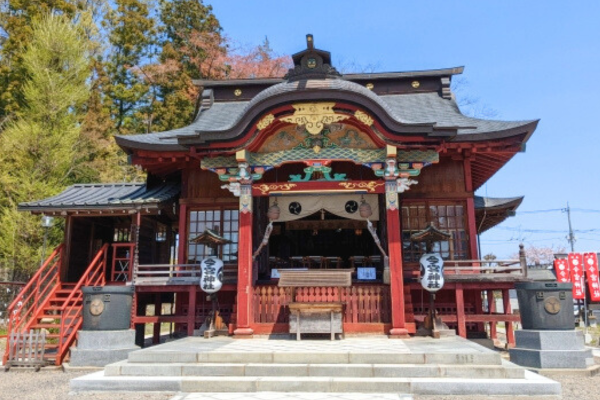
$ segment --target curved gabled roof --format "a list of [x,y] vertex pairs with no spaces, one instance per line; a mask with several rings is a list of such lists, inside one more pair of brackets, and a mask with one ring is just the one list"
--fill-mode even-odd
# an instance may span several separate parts
[[145,135],[117,136],[117,143],[129,152],[137,149],[182,151],[191,146],[203,147],[212,144],[226,143],[243,138],[253,124],[266,113],[279,107],[296,103],[325,101],[337,103],[341,108],[348,105],[350,109],[362,109],[375,118],[388,135],[393,135],[400,139],[402,135],[443,138],[449,141],[469,141],[490,140],[518,136],[521,142],[526,141],[536,127],[537,121],[489,121],[468,117],[462,114],[452,97],[450,89],[450,77],[463,71],[462,67],[403,73],[355,74],[343,76],[330,65],[330,52],[315,49],[312,35],[307,35],[307,49],[293,55],[294,66],[282,80],[273,79],[228,81],[224,83],[212,82],[202,82],[204,90],[201,109],[193,123],[186,127],[170,131]]
[[183,128],[162,132],[137,135],[117,136],[117,143],[125,148],[149,150],[180,151],[186,150],[185,144],[198,140],[202,142],[208,141],[227,140],[241,134],[251,121],[262,113],[264,109],[289,101],[292,96],[309,102],[312,97],[323,99],[336,99],[349,98],[377,108],[388,120],[388,124],[392,124],[413,130],[426,131],[436,128],[456,129],[455,141],[471,141],[490,140],[524,134],[526,141],[537,125],[537,120],[515,121],[504,121],[477,119],[463,115],[454,99],[445,99],[435,92],[378,95],[358,84],[340,79],[286,82],[280,83],[266,89],[250,101],[240,102],[215,102],[210,108],[201,109],[193,123]]

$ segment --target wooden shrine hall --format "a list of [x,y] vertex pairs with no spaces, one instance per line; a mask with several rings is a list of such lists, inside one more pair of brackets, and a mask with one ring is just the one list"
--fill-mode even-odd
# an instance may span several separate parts
[[[405,337],[414,334],[428,311],[429,295],[418,282],[420,257],[425,250],[424,244],[410,238],[430,226],[445,234],[432,248],[444,258],[446,284],[437,294],[436,307],[444,322],[464,337],[495,337],[496,322],[506,322],[509,341],[513,341],[511,325],[520,318],[510,314],[508,290],[527,277],[523,259],[484,261],[478,251],[478,235],[501,222],[519,206],[523,198],[482,198],[473,194],[523,147],[537,126],[537,120],[510,122],[478,119],[462,115],[451,90],[451,79],[464,71],[462,67],[410,72],[341,74],[332,66],[330,53],[314,47],[313,37],[308,34],[306,49],[292,56],[294,65],[283,78],[195,82],[201,88],[197,114],[191,125],[170,131],[116,137],[117,144],[126,152],[131,163],[147,172],[146,184],[102,184],[74,185],[55,197],[19,205],[23,211],[66,219],[65,239],[37,273],[56,277],[45,286],[39,274],[22,293],[35,290],[45,295],[59,290],[77,300],[81,285],[134,285],[132,315],[141,342],[146,324],[154,324],[154,340],[158,342],[162,323],[171,323],[176,334],[191,335],[203,325],[213,306],[199,286],[199,265],[212,249],[194,240],[208,228],[230,242],[216,250],[224,264],[223,285],[216,296],[219,314],[230,335],[237,337],[289,332],[290,302],[341,303],[341,319],[344,333],[366,333]],[[277,284],[286,271],[334,271],[348,271],[350,281],[344,286],[309,285],[292,288]],[[40,307],[23,311],[18,329],[35,327]],[[504,312],[496,312],[494,297],[503,296]],[[65,331],[65,342],[75,338]]]

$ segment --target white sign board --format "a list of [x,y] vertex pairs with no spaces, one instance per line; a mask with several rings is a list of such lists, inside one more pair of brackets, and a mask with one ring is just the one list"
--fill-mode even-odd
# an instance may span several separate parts
[[357,279],[360,280],[375,280],[376,278],[376,268],[374,267],[358,267],[357,270]]

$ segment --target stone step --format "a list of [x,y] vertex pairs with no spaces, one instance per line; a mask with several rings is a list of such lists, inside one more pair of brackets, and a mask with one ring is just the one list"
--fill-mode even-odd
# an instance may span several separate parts
[[305,376],[323,377],[393,378],[434,377],[444,377],[478,379],[523,379],[525,370],[507,362],[503,365],[454,365],[432,364],[298,364],[278,364],[274,363],[262,364],[241,364],[181,363],[159,364],[135,363],[123,361],[106,366],[105,371],[105,376],[209,376],[290,377]]
[[207,352],[181,351],[148,351],[149,349],[129,353],[129,362],[136,363],[223,363],[227,364],[236,363],[248,364],[253,363],[296,364],[447,364],[470,365],[501,365],[502,361],[501,356],[494,352],[468,353],[435,352],[429,353],[390,353],[366,352],[362,353],[356,352],[311,352],[307,351],[299,352],[264,352],[260,351],[252,352],[238,352],[216,351]]
[[86,391],[151,391],[174,392],[316,392],[395,393],[406,393],[422,395],[479,395],[526,396],[530,395],[541,396],[560,396],[560,384],[526,370],[524,379],[475,379],[453,378],[404,378],[310,377],[292,377],[202,376],[184,376],[151,376],[147,377],[131,376],[105,376],[102,371],[71,380],[71,390],[75,392]]

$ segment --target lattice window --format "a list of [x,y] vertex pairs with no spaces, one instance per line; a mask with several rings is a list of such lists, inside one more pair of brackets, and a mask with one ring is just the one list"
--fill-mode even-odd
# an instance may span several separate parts
[[[192,239],[202,233],[206,228],[214,230],[224,237],[232,241],[232,243],[220,247],[218,256],[226,263],[237,263],[238,240],[239,220],[239,211],[228,209],[212,209],[210,210],[190,210],[189,219],[188,238]],[[211,249],[203,245],[190,243],[188,246],[188,263],[199,263],[202,259],[211,254]]]
[[439,230],[450,233],[452,237],[453,248],[450,250],[450,241],[437,242],[434,245],[433,251],[441,254],[444,259],[468,259],[468,237],[465,229],[466,223],[465,208],[463,204],[454,202],[405,202],[402,207],[402,226],[403,258],[405,262],[418,261],[420,256],[426,251],[424,243],[414,243],[410,241],[410,235],[425,229],[430,222]]
[[118,226],[114,228],[113,233],[113,242],[117,243],[124,242],[130,242],[131,240],[131,231],[130,226],[125,227],[121,226]]
[[156,226],[155,234],[155,238],[156,242],[165,242],[167,239],[167,227],[166,225],[161,223],[157,223]]

